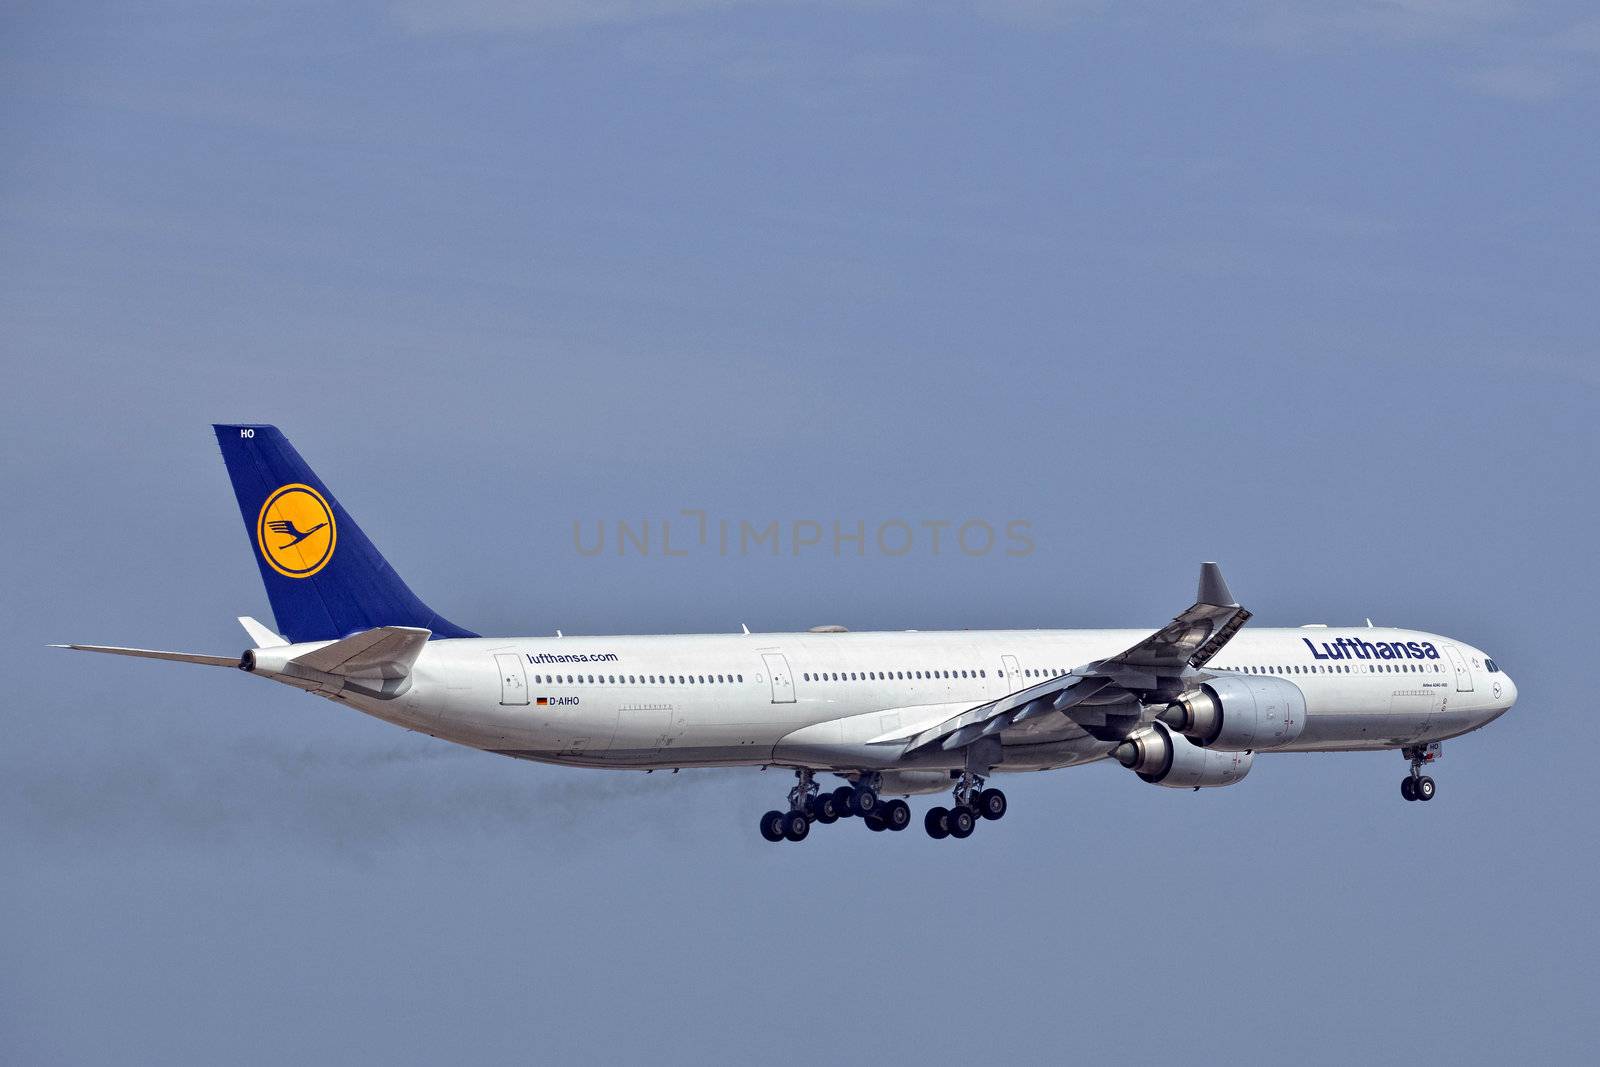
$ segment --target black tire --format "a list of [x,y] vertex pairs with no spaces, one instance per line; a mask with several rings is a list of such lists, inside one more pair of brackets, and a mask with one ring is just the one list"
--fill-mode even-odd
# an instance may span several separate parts
[[847,818],[854,814],[851,804],[854,791],[850,786],[844,785],[834,790],[832,796],[836,818]]
[[1417,780],[1415,790],[1418,801],[1430,801],[1435,797],[1436,787],[1434,780],[1428,776],[1423,776]]
[[856,814],[864,816],[875,812],[878,808],[879,800],[875,791],[867,787],[858,787],[853,791],[852,800],[852,809]]
[[902,831],[910,825],[912,816],[909,806],[903,799],[893,799],[882,806],[881,812],[879,817],[888,830],[897,832]]
[[813,820],[824,825],[832,824],[839,817],[835,807],[833,794],[824,793],[813,799],[811,806]]
[[938,840],[949,836],[948,820],[949,810],[941,806],[936,806],[926,811],[924,821],[925,829],[929,837]]
[[796,842],[804,840],[809,832],[810,821],[802,811],[791,811],[783,816],[784,821],[783,834],[786,839]]
[[1401,788],[1401,793],[1406,802],[1418,800],[1415,789],[1415,779],[1409,775],[1402,779]]
[[785,833],[785,813],[774,810],[763,815],[760,821],[760,832],[764,839],[770,842],[778,842],[784,839]]
[[868,816],[864,816],[863,821],[870,831],[875,832],[883,832],[888,828],[882,818],[875,814]]
[[1005,815],[1007,810],[1007,800],[1004,793],[1000,789],[983,789],[975,799],[977,812],[981,817],[993,821],[997,821]]
[[976,824],[975,816],[970,808],[963,806],[958,806],[950,811],[948,819],[948,827],[951,838],[962,839],[970,836],[973,832]]

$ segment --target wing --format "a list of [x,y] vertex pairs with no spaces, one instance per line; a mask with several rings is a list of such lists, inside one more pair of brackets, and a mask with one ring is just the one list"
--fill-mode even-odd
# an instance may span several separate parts
[[1118,655],[1081,666],[1065,674],[967,710],[909,738],[903,756],[931,748],[956,749],[1042,716],[1062,713],[1084,727],[1106,726],[1108,717],[1140,715],[1144,703],[1170,700],[1188,687],[1193,677],[1247,622],[1251,614],[1235,602],[1215,562],[1202,564],[1196,603],[1158,631]]
[[1202,565],[1196,603],[1163,628],[1118,656],[1100,662],[1128,672],[1146,669],[1152,673],[1181,672],[1183,667],[1202,668],[1245,624],[1252,615],[1235,602],[1216,563],[1206,563]]

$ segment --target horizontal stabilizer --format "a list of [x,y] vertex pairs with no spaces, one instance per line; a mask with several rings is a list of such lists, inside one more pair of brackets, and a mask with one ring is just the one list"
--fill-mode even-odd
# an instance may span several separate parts
[[340,677],[396,679],[406,678],[432,633],[428,629],[396,626],[384,626],[358,633],[299,656],[289,662],[294,665]]
[[286,646],[289,642],[253,617],[238,617],[238,621],[245,630],[256,648],[268,648]]
[[163,660],[229,667],[240,667],[240,657],[225,657],[188,653],[109,646],[100,646],[77,644],[56,644],[49,647],[62,648]]

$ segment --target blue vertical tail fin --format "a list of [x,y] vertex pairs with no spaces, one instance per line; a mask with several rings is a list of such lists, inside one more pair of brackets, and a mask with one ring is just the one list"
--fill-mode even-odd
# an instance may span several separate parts
[[291,642],[334,640],[383,625],[426,628],[436,637],[475,637],[442,617],[417,598],[278,429],[269,425],[218,425],[214,428],[278,627]]

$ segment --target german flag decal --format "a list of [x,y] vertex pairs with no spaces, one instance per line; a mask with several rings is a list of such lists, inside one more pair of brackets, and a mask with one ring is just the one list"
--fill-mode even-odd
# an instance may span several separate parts
[[536,700],[536,706],[547,706],[549,703],[549,698],[545,697],[538,697]]

